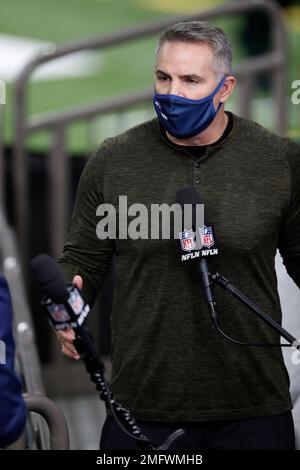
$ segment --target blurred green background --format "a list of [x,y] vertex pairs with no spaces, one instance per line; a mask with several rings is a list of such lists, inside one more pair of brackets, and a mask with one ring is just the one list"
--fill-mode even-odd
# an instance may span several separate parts
[[[17,38],[20,42],[35,41],[35,48],[42,48],[49,44],[63,44],[101,35],[171,15],[203,10],[227,2],[219,0],[68,0],[62,2],[58,0],[47,1],[43,0],[1,0],[0,11],[0,75],[10,60],[5,44]],[[79,60],[77,68],[70,76],[68,66],[63,66],[61,72],[48,77],[46,71],[42,79],[37,77],[30,82],[28,110],[30,115],[54,110],[70,108],[80,104],[94,103],[103,99],[130,91],[141,90],[151,86],[153,82],[154,51],[157,35],[148,39],[98,52],[88,53]],[[300,3],[294,1],[294,5],[282,9],[285,24],[288,34],[288,79],[287,96],[289,116],[288,136],[300,140],[300,105],[292,105],[290,97],[292,93],[291,85],[293,81],[300,78]],[[88,151],[105,137],[114,133],[117,116],[106,116],[101,119],[97,118],[93,124],[93,136],[85,123],[77,123],[71,127],[68,136],[68,150],[74,154]],[[214,21],[214,23],[222,27],[232,39],[234,52],[234,66],[244,57],[248,55],[247,44],[240,41],[245,19],[241,16]],[[259,88],[253,104],[254,119],[267,127],[273,128],[273,118],[268,101],[269,91],[267,86]],[[4,72],[4,80],[7,86],[7,94],[5,110],[5,143],[9,146],[13,141],[12,112],[13,90],[13,77],[6,77]],[[148,110],[139,110],[122,115],[124,129],[151,116],[152,111],[149,106]],[[42,150],[49,145],[47,133],[39,133],[29,140],[29,149]],[[229,105],[229,109],[236,109],[237,93]],[[1,37],[4,42],[1,47]]]

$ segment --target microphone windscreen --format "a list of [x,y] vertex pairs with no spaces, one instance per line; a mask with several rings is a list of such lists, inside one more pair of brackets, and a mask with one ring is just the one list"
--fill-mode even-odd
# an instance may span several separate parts
[[203,211],[201,198],[197,190],[192,187],[187,187],[178,190],[176,194],[176,202],[181,206],[182,210],[182,230],[187,229],[191,229],[195,231],[201,220],[203,221]]
[[176,203],[177,203],[183,206],[185,204],[191,204],[193,205],[198,204],[202,204],[202,202],[199,194],[195,188],[191,187],[187,187],[181,189],[177,191],[176,196]]
[[36,280],[41,289],[46,296],[50,298],[57,303],[61,302],[67,299],[68,297],[67,285],[66,284],[63,273],[56,261],[47,254],[40,254],[34,258],[31,262],[30,266]]

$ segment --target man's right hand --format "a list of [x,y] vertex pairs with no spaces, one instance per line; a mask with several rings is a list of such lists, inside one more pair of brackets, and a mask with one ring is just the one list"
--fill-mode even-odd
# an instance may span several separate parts
[[[75,339],[75,333],[73,329],[69,328],[61,331],[56,331],[56,335],[58,340],[61,345],[62,349],[62,353],[66,355],[68,357],[75,360],[79,360],[80,356],[73,343]],[[81,290],[83,286],[83,280],[81,276],[77,275],[73,278],[73,283]]]

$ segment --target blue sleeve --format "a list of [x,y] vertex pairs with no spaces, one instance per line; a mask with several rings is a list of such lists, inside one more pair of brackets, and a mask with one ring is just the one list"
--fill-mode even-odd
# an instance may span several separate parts
[[15,347],[12,332],[12,306],[7,283],[4,277],[0,273],[0,448],[15,442],[22,432],[25,426],[27,415],[27,411],[25,403],[22,396],[22,389],[21,382],[14,370],[14,361]]

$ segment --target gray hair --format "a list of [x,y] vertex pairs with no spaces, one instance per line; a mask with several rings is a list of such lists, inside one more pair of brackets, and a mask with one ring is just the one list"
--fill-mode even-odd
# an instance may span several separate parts
[[163,31],[159,39],[156,52],[156,57],[165,41],[166,42],[203,43],[209,45],[213,53],[214,58],[213,67],[218,79],[225,75],[230,75],[232,72],[231,64],[232,58],[232,48],[230,40],[225,34],[223,30],[204,21],[188,21],[175,24]]

